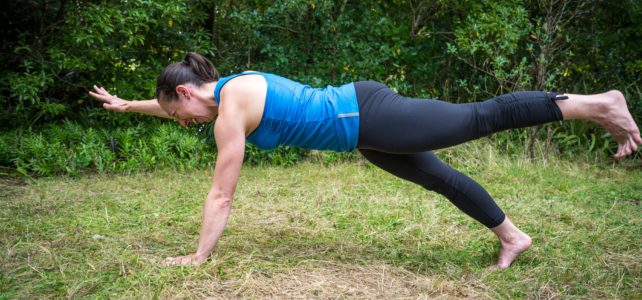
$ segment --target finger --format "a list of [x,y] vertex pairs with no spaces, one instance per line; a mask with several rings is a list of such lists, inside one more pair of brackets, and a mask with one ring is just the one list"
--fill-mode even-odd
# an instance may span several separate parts
[[628,141],[628,140],[627,140],[622,144],[620,154],[620,158],[626,157],[629,146]]
[[617,160],[618,159],[622,157],[623,145],[623,144],[618,143],[618,147],[617,151],[614,156]]
[[630,141],[626,140],[622,147],[621,157],[623,158],[627,156],[629,153],[629,142]]
[[98,94],[102,94],[100,95],[104,94],[104,91],[100,88],[94,85],[93,88],[94,93]]
[[623,148],[621,154],[620,158],[625,158],[628,154],[628,144],[627,146]]
[[103,96],[98,93],[93,91],[92,91],[87,92],[93,97],[97,97],[96,98]]
[[102,95],[99,94],[95,92],[89,91],[89,95],[99,100],[104,101],[105,101]]
[[627,156],[634,152],[633,148],[634,146],[634,142],[633,142],[631,137],[629,137],[628,141],[627,139],[627,143],[626,154]]
[[639,133],[632,135],[634,136],[634,140],[636,144],[642,144],[642,138]]
[[630,136],[629,139],[629,144],[631,152],[632,153],[637,151],[638,147],[636,142],[634,141],[633,136]]
[[111,99],[110,98],[100,94],[95,93],[90,91],[89,94],[91,96],[96,99],[106,103],[111,103]]
[[102,95],[105,95],[105,93],[104,89],[101,88],[94,85],[94,89],[95,91],[94,93]]
[[632,152],[633,147],[632,149],[632,144],[630,140],[630,137],[628,141],[627,139],[627,144],[625,150],[624,148],[625,153],[625,157],[626,156],[630,155],[633,151]]

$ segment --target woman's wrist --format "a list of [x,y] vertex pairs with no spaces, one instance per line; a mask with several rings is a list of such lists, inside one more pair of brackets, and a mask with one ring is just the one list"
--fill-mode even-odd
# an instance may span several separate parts
[[135,110],[133,106],[133,101],[121,99],[124,103],[124,108],[125,112],[135,112]]
[[200,262],[206,261],[210,255],[211,251],[210,253],[204,253],[196,252],[194,255],[195,260],[199,261]]

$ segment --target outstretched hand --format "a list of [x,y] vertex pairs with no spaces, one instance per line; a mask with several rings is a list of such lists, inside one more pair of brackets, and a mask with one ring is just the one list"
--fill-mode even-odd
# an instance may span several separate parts
[[98,87],[94,85],[93,87],[93,91],[89,91],[89,95],[98,100],[103,102],[103,108],[114,111],[119,112],[126,112],[128,105],[129,101],[118,98],[116,95],[112,95],[108,92],[102,87]]

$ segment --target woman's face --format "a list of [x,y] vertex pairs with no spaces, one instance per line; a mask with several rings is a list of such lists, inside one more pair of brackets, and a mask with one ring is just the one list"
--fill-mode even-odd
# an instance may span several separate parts
[[172,117],[178,121],[180,125],[184,127],[192,123],[205,123],[213,120],[216,115],[216,110],[208,106],[206,100],[198,97],[198,93],[193,86],[183,85],[177,86],[178,98],[174,101],[158,100],[160,106]]

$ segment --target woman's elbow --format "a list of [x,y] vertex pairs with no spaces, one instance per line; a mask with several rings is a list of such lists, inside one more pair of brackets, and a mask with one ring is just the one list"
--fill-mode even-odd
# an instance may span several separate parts
[[230,208],[232,203],[233,195],[231,194],[217,194],[210,197],[208,197],[208,202],[212,205],[218,208]]
[[229,197],[225,197],[217,198],[215,201],[215,206],[216,204],[219,208],[226,209],[230,208],[232,204],[232,198],[230,195]]

